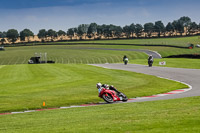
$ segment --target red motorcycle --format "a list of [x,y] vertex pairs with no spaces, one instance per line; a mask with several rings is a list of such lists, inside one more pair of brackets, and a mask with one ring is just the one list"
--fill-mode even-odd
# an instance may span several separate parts
[[126,95],[120,92],[118,95],[115,91],[103,88],[102,89],[99,95],[100,98],[104,99],[104,101],[106,101],[108,103],[112,103],[117,101],[121,101],[126,102],[128,99]]

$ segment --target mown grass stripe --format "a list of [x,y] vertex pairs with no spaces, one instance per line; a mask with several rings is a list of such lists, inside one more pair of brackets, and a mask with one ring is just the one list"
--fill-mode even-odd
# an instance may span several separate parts
[[[43,108],[41,103],[45,100],[48,108],[78,104],[84,104],[90,102],[96,103],[102,100],[97,97],[97,91],[95,88],[95,83],[100,82],[115,85],[121,91],[125,93],[128,97],[132,97],[149,95],[156,94],[163,90],[156,89],[159,87],[166,88],[166,91],[166,92],[175,89],[173,87],[182,88],[186,86],[179,83],[175,83],[171,81],[166,81],[163,79],[159,79],[153,76],[144,76],[143,74],[139,74],[125,71],[106,69],[92,66],[88,65],[84,65],[78,64],[79,65],[72,64],[68,65],[64,64],[42,64],[30,65],[27,64],[23,65],[12,65],[6,66],[1,68],[0,75],[0,112],[11,111],[17,111],[25,109]],[[149,88],[149,82],[156,83]],[[171,85],[173,88],[170,88]]]

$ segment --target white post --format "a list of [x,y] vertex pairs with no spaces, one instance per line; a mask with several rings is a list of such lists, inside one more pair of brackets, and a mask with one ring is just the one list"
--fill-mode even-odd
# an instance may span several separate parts
[[45,63],[47,63],[47,53],[45,51]]

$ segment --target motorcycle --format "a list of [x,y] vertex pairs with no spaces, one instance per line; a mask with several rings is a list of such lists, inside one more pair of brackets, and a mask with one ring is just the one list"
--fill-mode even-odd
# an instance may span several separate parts
[[128,61],[128,58],[125,58],[124,61],[124,65],[127,65]]
[[153,61],[151,58],[148,62],[149,67],[152,67]]
[[153,56],[151,54],[148,58],[148,63],[149,67],[152,67],[153,61]]
[[128,99],[126,95],[120,92],[118,95],[115,91],[103,88],[102,89],[99,95],[100,98],[104,99],[105,102],[109,103],[113,103],[117,101],[121,101],[126,102]]

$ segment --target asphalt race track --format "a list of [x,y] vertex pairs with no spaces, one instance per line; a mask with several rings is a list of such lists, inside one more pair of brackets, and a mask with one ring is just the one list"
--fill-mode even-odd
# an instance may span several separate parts
[[183,82],[190,85],[192,88],[191,90],[181,93],[174,94],[170,95],[166,95],[157,97],[145,98],[137,99],[129,101],[132,102],[137,102],[150,101],[157,100],[172,99],[179,98],[196,96],[200,96],[200,69],[190,69],[178,68],[160,67],[150,67],[143,65],[130,64],[126,65],[122,64],[92,64],[92,65],[106,68],[111,69],[117,69],[135,72],[151,75],[155,75],[156,76],[170,79],[178,81]]

